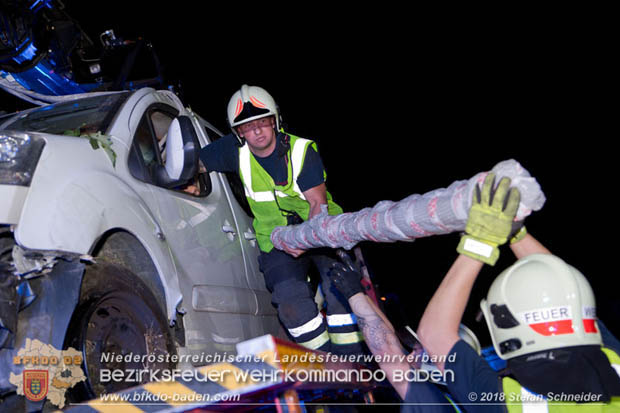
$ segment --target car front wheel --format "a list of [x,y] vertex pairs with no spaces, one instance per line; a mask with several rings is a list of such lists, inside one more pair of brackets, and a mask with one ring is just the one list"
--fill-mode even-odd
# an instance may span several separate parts
[[130,271],[118,265],[103,261],[89,267],[86,271],[80,295],[80,301],[75,311],[65,339],[65,348],[72,347],[81,352],[83,357],[83,369],[87,380],[78,384],[70,393],[70,398],[74,401],[81,401],[112,393],[150,381],[155,373],[157,377],[162,374],[162,370],[173,369],[176,363],[174,359],[175,347],[165,313],[160,307],[156,298],[143,281]]

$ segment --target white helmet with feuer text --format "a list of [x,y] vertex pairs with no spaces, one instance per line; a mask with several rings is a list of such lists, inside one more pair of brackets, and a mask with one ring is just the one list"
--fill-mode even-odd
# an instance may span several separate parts
[[231,98],[228,104],[227,111],[227,116],[228,122],[234,134],[240,138],[235,128],[242,124],[258,119],[270,116],[274,116],[276,124],[276,130],[280,130],[280,121],[279,110],[274,99],[267,91],[260,87],[254,86],[243,85]]
[[580,272],[556,256],[545,254],[534,254],[521,259],[498,276],[491,285],[486,299],[482,300],[480,305],[490,332],[494,347],[499,357],[506,360],[526,354],[557,348],[585,345],[601,345],[602,341],[596,322],[594,294],[587,280]]

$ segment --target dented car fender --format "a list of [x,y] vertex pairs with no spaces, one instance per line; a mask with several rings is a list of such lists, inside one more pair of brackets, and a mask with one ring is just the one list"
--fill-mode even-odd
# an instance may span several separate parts
[[110,230],[121,228],[135,236],[148,252],[156,268],[165,292],[168,317],[174,319],[176,305],[182,300],[176,270],[167,244],[155,214],[149,208],[144,199],[153,196],[149,187],[142,185],[132,185],[131,181],[122,178],[129,174],[124,170],[126,150],[117,150],[125,144],[113,138],[118,158],[114,167],[103,151],[93,149],[86,138],[77,142],[75,137],[55,136],[47,142],[38,167],[25,200],[21,216],[15,231],[15,240],[24,249],[80,255],[90,254],[100,238]]

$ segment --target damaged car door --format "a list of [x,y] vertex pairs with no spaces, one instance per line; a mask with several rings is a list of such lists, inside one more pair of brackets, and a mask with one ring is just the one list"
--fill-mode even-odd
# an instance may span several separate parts
[[[176,265],[183,299],[179,312],[183,317],[186,340],[186,351],[191,354],[212,353],[216,351],[234,352],[236,343],[255,336],[267,333],[259,314],[254,282],[249,280],[243,255],[240,232],[229,204],[225,188],[218,173],[200,174],[189,184],[174,188],[167,188],[159,185],[152,175],[156,165],[165,165],[167,136],[170,125],[181,112],[178,108],[159,102],[151,95],[143,98],[151,101],[138,123],[134,136],[128,163],[141,163],[139,168],[130,166],[130,170],[144,170],[142,175],[135,174],[136,179],[145,181],[152,191],[154,203],[150,207],[156,213]],[[205,144],[204,137],[194,129],[201,146]]]

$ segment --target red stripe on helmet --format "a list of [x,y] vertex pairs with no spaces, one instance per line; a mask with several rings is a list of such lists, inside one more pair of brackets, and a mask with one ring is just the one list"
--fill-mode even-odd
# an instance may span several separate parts
[[254,96],[250,96],[250,100],[254,106],[261,108],[265,108],[266,106],[265,104],[260,101],[255,97]]
[[583,319],[584,331],[587,333],[597,333],[597,331],[595,319]]
[[237,117],[241,112],[243,108],[243,103],[241,99],[238,99],[235,113],[234,117]]
[[547,336],[567,334],[571,334],[575,332],[574,331],[572,325],[572,319],[562,320],[550,322],[542,323],[528,324],[533,330],[542,335]]

